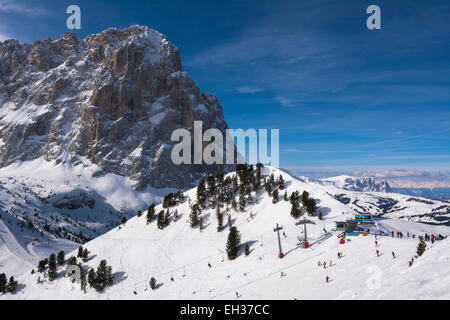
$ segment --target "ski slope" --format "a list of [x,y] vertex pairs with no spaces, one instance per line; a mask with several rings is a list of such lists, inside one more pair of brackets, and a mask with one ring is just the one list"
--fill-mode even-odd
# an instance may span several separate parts
[[[295,225],[296,220],[290,216],[290,204],[281,198],[275,205],[263,190],[257,195],[253,194],[254,202],[243,212],[230,211],[232,223],[241,233],[242,252],[245,244],[249,244],[251,252],[248,257],[241,252],[237,259],[229,261],[226,256],[225,247],[228,231],[217,232],[215,210],[203,210],[204,230],[189,228],[188,219],[190,211],[188,198],[195,199],[196,188],[186,192],[186,201],[170,210],[178,210],[179,218],[163,230],[157,229],[155,221],[147,226],[145,216],[131,218],[125,225],[114,229],[86,244],[92,258],[84,265],[96,268],[100,261],[105,258],[114,271],[115,284],[100,294],[89,288],[86,294],[64,277],[64,268],[59,268],[58,278],[52,282],[47,279],[37,284],[38,277],[43,278],[42,274],[25,273],[18,281],[25,286],[14,295],[4,295],[4,299],[234,299],[237,291],[240,299],[441,299],[450,298],[449,260],[450,254],[448,240],[436,242],[410,268],[407,263],[415,253],[419,239],[379,237],[381,256],[377,258],[373,235],[350,238],[343,246],[338,241],[338,232],[332,231],[335,220],[343,220],[352,216],[354,211],[328,194],[323,186],[302,182],[277,169],[269,169],[277,175],[282,174],[285,179],[288,193],[306,190],[317,200],[318,208],[324,214],[324,219],[312,218],[316,224],[307,224],[308,236],[311,246],[308,250],[299,245],[298,237],[303,235],[303,226]],[[433,233],[450,234],[447,226],[436,226],[388,218],[379,218],[376,222],[385,229],[414,234]],[[279,259],[277,237],[273,229],[278,222],[286,235],[280,235],[285,258]],[[155,277],[159,285],[156,290],[150,290],[149,283],[150,277]],[[326,269],[318,266],[318,261],[326,261],[328,265],[330,259],[334,264]],[[337,251],[343,251],[343,259],[337,259]],[[371,284],[373,279],[379,279],[379,286]],[[329,283],[324,282],[327,275],[332,279]],[[393,259],[390,251],[395,252],[398,257]],[[162,207],[156,206],[157,214]]]
[[[110,230],[119,224],[123,216],[129,218],[136,214],[136,209],[152,201],[159,203],[163,195],[174,190],[149,188],[141,191],[134,190],[131,180],[111,173],[96,178],[91,175],[96,170],[95,166],[73,166],[67,159],[58,163],[54,161],[48,162],[41,158],[35,160],[17,163],[0,169],[0,271],[16,277],[30,271],[41,259],[61,250],[68,252],[73,250],[79,246],[77,235],[81,232],[86,237],[94,238]],[[29,228],[27,219],[31,221],[33,226]],[[46,226],[50,227],[50,231],[46,230]],[[76,206],[70,209],[69,205]]]

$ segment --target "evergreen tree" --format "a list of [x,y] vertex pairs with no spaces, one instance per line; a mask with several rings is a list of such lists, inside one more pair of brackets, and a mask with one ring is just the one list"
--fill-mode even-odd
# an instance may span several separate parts
[[87,283],[86,276],[82,269],[81,268],[80,281],[80,289],[85,293],[86,293],[87,287]]
[[247,257],[250,253],[250,249],[248,244],[246,244],[245,249],[245,254]]
[[199,217],[201,209],[200,208],[199,204],[196,203],[192,206],[191,211],[189,218],[190,225],[192,228],[196,227],[199,223]]
[[127,220],[126,217],[122,217],[121,222],[121,224],[125,225],[123,224],[125,224]]
[[231,216],[232,215],[228,214],[228,224],[230,231],[232,226]]
[[103,291],[105,287],[109,286],[113,284],[113,280],[112,269],[109,265],[108,267],[106,260],[101,260],[96,272],[92,269],[90,269],[88,276],[88,281],[89,285],[99,292]]
[[285,191],[283,199],[285,200],[283,201],[288,201],[288,198],[287,191]]
[[12,293],[15,291],[18,285],[18,281],[15,280],[13,276],[11,276],[8,283],[6,288],[7,292]]
[[308,198],[305,202],[304,206],[306,207],[306,212],[307,210],[308,215],[313,216],[315,215],[316,211],[316,203],[315,199],[311,198]]
[[137,217],[143,216],[142,215],[142,211],[140,210],[139,209],[137,213]]
[[323,216],[321,211],[320,210],[318,217],[319,220],[323,220]]
[[290,213],[291,215],[294,219],[298,219],[300,217],[301,211],[300,207],[298,203],[293,203],[291,209]]
[[58,265],[63,265],[65,260],[65,255],[64,251],[60,251],[57,256],[57,261]]
[[207,187],[208,185],[207,195],[210,197],[214,196],[216,192],[216,183],[214,175],[210,175],[207,180]]
[[279,195],[278,190],[279,189],[275,189],[272,193],[273,200],[272,201],[275,205],[278,201]]
[[147,224],[151,223],[153,221],[155,214],[155,205],[152,203],[148,208],[146,217],[147,221]]
[[155,290],[156,289],[156,285],[157,283],[155,278],[153,277],[151,278],[149,283],[152,290]]
[[206,191],[205,184],[204,180],[201,180],[197,188],[197,202],[201,209],[204,209],[206,205],[206,201],[207,195]]
[[244,194],[242,191],[239,196],[239,211],[244,212],[245,210],[246,203],[246,199]]
[[71,256],[68,260],[68,265],[77,265],[77,260],[75,256]]
[[280,175],[278,180],[277,182],[278,188],[282,190],[283,189],[285,188],[285,183],[283,178],[282,175]]
[[106,260],[101,260],[96,272],[96,280],[97,286],[96,290],[100,292],[101,290],[102,292],[104,288],[113,284],[113,279],[112,270],[111,266],[108,266]]
[[83,253],[83,247],[81,246],[79,246],[78,251],[77,257],[82,257]]
[[87,262],[88,258],[89,252],[87,248],[85,248],[82,252],[81,259],[82,257],[83,262]]
[[92,267],[89,271],[88,276],[88,282],[90,286],[91,287],[95,289],[97,286],[96,279],[97,279],[95,270]]
[[0,293],[6,293],[7,285],[7,277],[5,273],[1,273],[0,276]]
[[165,214],[164,217],[164,227],[167,227],[169,225],[170,221],[170,211],[171,210],[167,209]]
[[427,245],[424,240],[422,236],[419,239],[419,243],[417,248],[417,252],[416,250],[418,256],[424,255],[422,254],[425,252]]
[[45,269],[48,262],[48,261],[47,257],[46,259],[43,259],[39,261],[38,268],[38,272],[42,273]]
[[306,206],[306,202],[309,198],[309,193],[307,191],[303,191],[302,196],[302,202],[303,206],[307,207]]
[[229,260],[232,260],[236,258],[239,252],[240,244],[240,240],[241,240],[239,231],[238,230],[234,225],[232,228],[231,226],[230,232],[228,236],[226,247],[227,254]]
[[49,270],[48,272],[49,280],[52,281],[56,278],[57,272],[57,267],[56,258],[55,254],[51,254],[49,258]]
[[178,219],[179,213],[178,215],[178,210],[176,209],[174,213],[174,221],[177,221]]
[[164,210],[162,210],[158,213],[157,220],[157,225],[158,229],[164,229],[165,225],[165,214]]
[[218,222],[217,231],[220,232],[222,231],[223,223],[223,215],[220,211],[219,205],[216,210],[216,215]]

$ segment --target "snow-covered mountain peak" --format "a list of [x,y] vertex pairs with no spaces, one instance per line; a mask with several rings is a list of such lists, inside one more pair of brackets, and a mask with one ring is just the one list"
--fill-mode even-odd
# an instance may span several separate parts
[[5,167],[17,161],[26,161],[41,158],[60,161],[62,156],[75,165],[95,165],[99,168],[95,175],[112,173],[127,177],[136,182],[137,188],[143,189],[148,185],[158,188],[187,188],[204,175],[218,171],[229,171],[233,167],[198,165],[173,165],[170,155],[174,143],[170,139],[172,131],[181,127],[192,131],[194,120],[203,121],[203,129],[216,128],[223,131],[227,128],[220,103],[215,96],[202,93],[188,74],[183,70],[179,51],[163,34],[144,26],[133,26],[123,30],[111,28],[79,40],[73,33],[67,33],[63,38],[55,40],[47,39],[37,41],[33,44],[20,44],[13,40],[0,42],[0,167]]

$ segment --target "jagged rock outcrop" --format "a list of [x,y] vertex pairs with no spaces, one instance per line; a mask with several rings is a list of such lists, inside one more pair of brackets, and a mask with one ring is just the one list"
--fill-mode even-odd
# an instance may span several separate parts
[[183,71],[179,50],[157,31],[141,26],[133,26],[125,30],[109,29],[80,40],[70,31],[62,39],[56,40],[47,39],[30,44],[20,44],[15,40],[8,40],[0,43],[0,167],[7,166],[19,160],[24,161],[43,157],[47,160],[70,161],[75,165],[95,166],[95,175],[111,172],[128,177],[135,181],[137,189],[149,185],[159,188],[164,187],[184,188],[192,185],[202,174],[232,170],[232,167],[200,165],[174,165],[169,157],[174,144],[170,140],[171,133],[178,128],[193,130],[193,120],[203,121],[203,129],[216,128],[224,132],[227,127],[223,115],[221,105],[215,96],[201,92],[187,73]]

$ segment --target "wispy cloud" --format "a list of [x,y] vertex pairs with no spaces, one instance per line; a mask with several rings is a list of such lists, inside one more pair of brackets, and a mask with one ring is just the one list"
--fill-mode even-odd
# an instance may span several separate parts
[[0,32],[0,41],[2,41],[13,38],[13,36],[7,34],[2,32]]
[[236,92],[241,93],[254,93],[263,92],[264,90],[263,88],[256,86],[244,86],[240,87],[237,87],[235,90]]
[[291,107],[295,105],[295,100],[291,98],[288,97],[278,96],[277,95],[276,99],[282,106],[287,107]]
[[23,15],[32,17],[43,16],[48,14],[50,12],[46,9],[41,7],[37,7],[32,3],[19,3],[15,1],[5,0],[0,0],[0,12],[2,13]]

